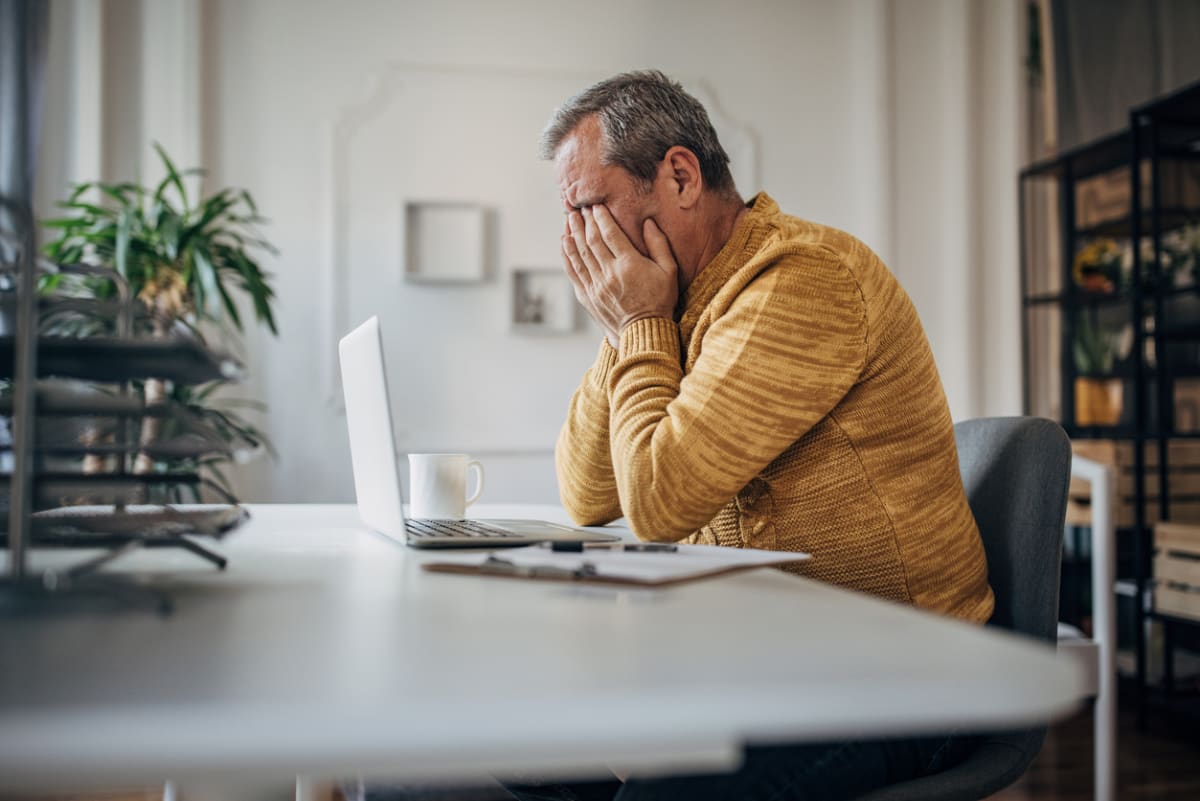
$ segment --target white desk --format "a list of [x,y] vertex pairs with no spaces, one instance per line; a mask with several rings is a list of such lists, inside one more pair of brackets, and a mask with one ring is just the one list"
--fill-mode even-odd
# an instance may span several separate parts
[[[162,550],[132,555],[108,569],[139,572],[174,596],[177,610],[168,618],[141,611],[0,619],[0,790],[222,775],[254,780],[373,771],[418,778],[497,770],[594,770],[609,764],[671,768],[735,763],[741,743],[750,740],[830,738],[1019,724],[1067,712],[1082,695],[1081,678],[1073,665],[1038,645],[766,569],[657,591],[425,573],[418,566],[429,552],[414,552],[361,528],[352,506],[252,506],[253,520],[218,547],[231,561],[223,574],[187,553]],[[563,518],[553,507],[479,508],[479,515]]]

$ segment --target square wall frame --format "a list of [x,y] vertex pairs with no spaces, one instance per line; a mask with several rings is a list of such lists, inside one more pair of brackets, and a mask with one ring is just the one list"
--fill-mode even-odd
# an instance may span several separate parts
[[545,335],[567,335],[576,331],[578,318],[578,304],[570,281],[562,269],[548,268],[516,268],[512,274],[512,300],[511,309],[512,329],[515,333]]
[[402,210],[402,240],[403,276],[407,282],[421,284],[469,284],[485,282],[488,277],[489,210],[480,204],[455,201],[405,201]]

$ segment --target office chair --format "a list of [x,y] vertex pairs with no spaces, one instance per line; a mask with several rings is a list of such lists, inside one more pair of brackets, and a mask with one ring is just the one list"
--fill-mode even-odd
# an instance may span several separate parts
[[[966,494],[981,533],[989,567],[989,580],[995,595],[995,610],[991,624],[1051,642],[1056,640],[1061,553],[1072,453],[1068,438],[1059,424],[1039,418],[982,418],[954,425],[961,473]],[[1010,785],[1024,773],[1043,745],[1046,725],[1034,728],[985,735],[964,762],[941,773],[885,787],[862,796],[857,801],[978,801]]]

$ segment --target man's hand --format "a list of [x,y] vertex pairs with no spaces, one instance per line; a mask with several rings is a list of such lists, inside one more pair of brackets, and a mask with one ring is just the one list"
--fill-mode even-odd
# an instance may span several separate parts
[[651,257],[644,257],[633,245],[604,206],[597,205],[569,213],[567,230],[562,240],[565,268],[580,302],[601,327],[614,348],[619,347],[619,336],[624,327],[637,320],[652,317],[672,318],[678,295],[677,267],[666,237],[652,220],[646,219],[642,233]]

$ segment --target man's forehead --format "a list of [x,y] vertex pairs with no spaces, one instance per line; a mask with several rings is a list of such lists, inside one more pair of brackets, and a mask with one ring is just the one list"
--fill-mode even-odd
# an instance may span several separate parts
[[610,202],[614,188],[611,183],[605,181],[601,178],[594,177],[590,179],[565,180],[560,183],[560,197],[566,205],[573,208],[580,208]]
[[560,174],[579,170],[599,163],[600,151],[577,132],[573,132],[563,139],[555,153],[554,163]]
[[593,116],[583,120],[562,139],[555,152],[555,165],[561,171],[568,167],[595,166],[601,163],[603,135],[602,130],[597,119]]
[[570,205],[580,205],[580,201],[602,194],[605,175],[608,168],[601,164],[598,156],[590,158],[576,151],[560,153],[556,160],[556,171],[561,195]]

